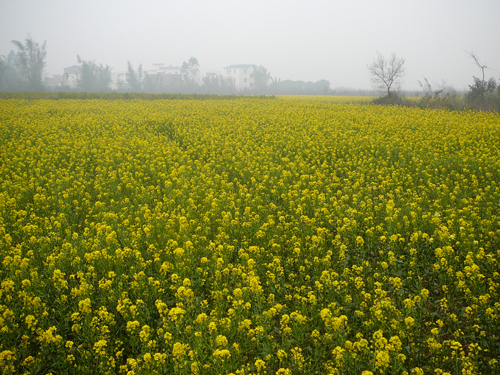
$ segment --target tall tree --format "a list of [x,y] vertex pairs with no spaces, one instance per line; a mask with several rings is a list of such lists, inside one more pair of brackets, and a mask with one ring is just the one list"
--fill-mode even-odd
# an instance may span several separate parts
[[27,85],[27,89],[31,91],[43,91],[44,87],[42,81],[46,63],[45,59],[47,54],[46,49],[46,41],[40,46],[29,34],[24,43],[13,39],[12,42],[18,49],[18,56],[17,63]]
[[108,65],[104,66],[102,64],[98,65],[94,62],[90,61],[86,61],[82,59],[77,54],[77,59],[81,69],[78,75],[77,87],[79,91],[88,92],[106,92],[110,91],[111,80],[111,69]]
[[490,78],[490,79],[486,81],[485,70],[490,68],[485,63],[481,63],[476,53],[472,50],[470,51],[466,51],[469,56],[473,59],[476,65],[480,70],[483,78],[480,78],[473,76],[474,81],[474,85],[469,85],[469,91],[468,96],[475,99],[484,100],[486,96],[487,96],[495,92],[496,86],[496,82],[494,78]]
[[262,66],[255,66],[253,71],[250,76],[254,80],[254,84],[255,90],[259,93],[265,93],[266,90],[268,86],[270,80],[272,79],[270,74],[265,67],[261,65]]
[[207,74],[203,79],[202,93],[213,94],[235,94],[235,89],[233,81],[229,78],[226,78],[219,74]]
[[144,82],[144,73],[142,68],[142,64],[140,65],[139,66],[137,71],[134,70],[132,65],[130,61],[128,61],[128,69],[126,74],[126,78],[128,89],[132,91],[133,92],[138,92],[142,91],[143,86]]
[[480,62],[479,58],[473,50],[465,52],[473,59],[477,67],[480,69],[482,77],[480,78],[473,76],[474,84],[469,86],[469,90],[466,96],[468,102],[478,109],[482,110],[494,108],[497,110],[500,109],[500,86],[497,86],[497,82],[494,78],[486,79],[485,70],[490,68],[484,63]]
[[5,72],[7,68],[7,64],[6,59],[3,55],[1,56],[0,57],[0,84],[3,79]]
[[372,76],[372,81],[382,89],[387,90],[387,96],[391,97],[393,93],[393,88],[399,86],[403,77],[406,73],[405,66],[404,68],[405,59],[399,58],[393,53],[389,59],[387,59],[378,52],[376,57],[372,63],[367,66],[369,71]]
[[26,84],[24,81],[21,73],[16,62],[18,59],[18,55],[14,51],[10,51],[7,57],[4,56],[0,56],[0,91],[5,92],[17,92],[26,90]]
[[199,65],[197,58],[191,57],[188,62],[183,62],[181,68],[181,72],[183,80],[186,86],[193,87],[198,85]]

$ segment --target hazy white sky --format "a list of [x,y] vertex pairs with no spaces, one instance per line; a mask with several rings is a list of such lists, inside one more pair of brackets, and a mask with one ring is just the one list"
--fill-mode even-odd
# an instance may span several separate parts
[[276,78],[308,81],[329,80],[332,87],[373,88],[366,66],[379,52],[387,56],[394,52],[405,59],[407,72],[404,88],[416,88],[424,76],[432,82],[444,80],[458,89],[466,88],[480,72],[464,51],[473,48],[482,61],[492,68],[486,74],[500,79],[500,0],[308,0],[162,0],[0,0],[0,54],[6,55],[13,48],[12,39],[23,41],[29,32],[37,42],[47,41],[47,74],[62,74],[63,68],[77,63],[76,56],[112,66],[116,72],[125,70],[128,59],[135,67],[141,63],[146,68],[157,62],[179,66],[193,56],[197,58],[202,72],[221,72],[226,65],[246,63],[264,65]]

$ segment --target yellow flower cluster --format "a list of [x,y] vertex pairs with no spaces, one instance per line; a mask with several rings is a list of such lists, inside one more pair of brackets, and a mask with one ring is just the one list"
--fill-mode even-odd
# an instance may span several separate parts
[[63,373],[68,374],[324,374],[490,374],[499,373],[500,333],[500,116],[492,113],[456,112],[342,103],[322,98],[247,98],[220,100],[0,100],[0,366],[5,374]]

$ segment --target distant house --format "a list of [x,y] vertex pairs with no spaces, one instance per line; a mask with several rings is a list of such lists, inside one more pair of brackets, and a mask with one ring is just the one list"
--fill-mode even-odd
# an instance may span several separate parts
[[230,65],[225,67],[223,76],[227,78],[232,81],[234,85],[237,90],[242,91],[246,89],[254,89],[254,81],[251,76],[255,68],[257,68],[257,65],[251,64],[236,64],[234,65]]
[[79,74],[81,70],[81,67],[77,65],[73,65],[73,66],[65,68],[64,69],[64,74],[75,75]]
[[68,86],[74,89],[77,85],[78,79],[78,75],[79,75],[81,71],[81,67],[77,65],[73,65],[64,69],[63,80],[63,84]]
[[182,84],[181,68],[177,66],[171,66],[173,65],[166,66],[162,63],[154,63],[152,69],[146,70],[148,86],[147,90],[155,92],[166,92],[170,91],[175,87],[177,87]]
[[54,88],[63,84],[63,75],[57,74],[52,74],[52,76],[50,77],[46,77],[44,81],[44,83],[47,87]]
[[152,75],[156,74],[169,75],[181,75],[181,68],[177,66],[171,66],[173,65],[166,66],[162,63],[154,63],[152,68],[147,70],[146,71],[147,74]]
[[126,75],[127,74],[125,71],[121,71],[112,74],[112,89],[119,90],[123,90],[126,86],[127,82]]

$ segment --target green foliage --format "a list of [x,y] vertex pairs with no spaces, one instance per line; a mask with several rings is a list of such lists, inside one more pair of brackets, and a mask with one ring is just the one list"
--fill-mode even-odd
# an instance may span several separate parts
[[0,313],[0,360],[3,374],[265,374],[498,374],[500,309],[499,232],[500,117],[490,113],[427,111],[411,108],[334,104],[320,100],[267,100],[244,98],[233,101],[58,100],[0,100],[0,188]]
[[88,92],[106,92],[110,91],[111,79],[111,69],[108,65],[104,66],[102,64],[98,65],[95,62],[82,60],[79,55],[77,57],[78,63],[81,64],[81,70],[79,74],[78,79],[77,87],[79,91]]
[[430,108],[434,109],[439,108],[451,110],[471,110],[500,112],[500,87],[493,78],[487,80],[474,77],[474,84],[469,86],[469,90],[465,96],[460,96],[453,88],[447,87],[444,83],[432,85],[424,76],[424,82],[418,81],[423,90],[423,96],[417,100],[414,98],[405,98],[396,94],[388,95],[374,99],[371,104],[386,105],[396,105],[410,107]]
[[127,84],[128,88],[131,92],[140,92],[142,91],[144,82],[145,74],[142,69],[142,65],[139,65],[139,67],[137,71],[134,70],[132,65],[130,61],[128,61],[128,69],[126,75]]
[[18,64],[19,56],[14,51],[10,51],[10,53],[5,57],[0,55],[0,92],[13,92],[26,91],[26,84],[23,79],[22,73],[19,68],[19,62]]
[[261,65],[262,66],[255,67],[252,73],[251,74],[251,78],[253,78],[254,82],[255,91],[258,93],[264,93],[266,90],[271,79],[271,75],[270,74],[265,67]]
[[198,85],[199,67],[199,63],[196,57],[191,57],[188,62],[184,62],[181,68],[181,72],[184,84],[188,88],[194,89]]
[[26,89],[29,91],[43,91],[44,87],[42,81],[46,63],[46,41],[41,46],[33,40],[31,36],[28,36],[25,41],[25,44],[16,40],[11,41],[18,48],[17,59],[15,59],[15,63],[21,73],[26,84]]
[[235,91],[234,83],[228,78],[223,77],[222,75],[216,74],[208,74],[203,78],[202,85],[202,90],[207,93],[222,94],[234,93]]
[[469,91],[466,96],[466,101],[470,106],[479,110],[491,110],[500,111],[500,86],[497,86],[497,81],[493,78],[488,79],[490,80],[481,79],[474,77],[474,84],[469,86]]
[[275,94],[282,95],[328,95],[330,92],[330,82],[327,80],[320,80],[316,82],[310,82],[286,80],[282,81],[274,78],[268,88],[268,92]]

